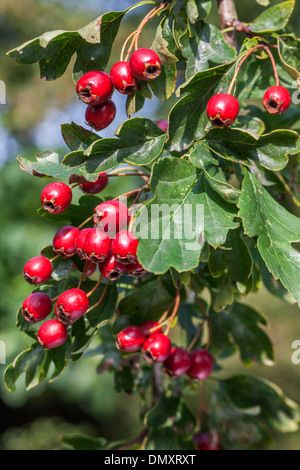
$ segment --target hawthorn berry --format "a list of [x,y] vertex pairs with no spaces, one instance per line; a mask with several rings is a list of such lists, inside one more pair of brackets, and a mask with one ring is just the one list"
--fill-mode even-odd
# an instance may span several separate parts
[[87,107],[85,115],[86,122],[96,131],[100,131],[104,129],[110,125],[114,119],[116,114],[116,107],[113,101],[108,100],[103,103],[99,105],[95,106],[90,104]]
[[106,232],[114,233],[114,234],[126,227],[129,221],[129,214],[127,206],[119,200],[111,200],[100,203],[94,210],[94,223],[100,228]]
[[196,379],[201,381],[206,379],[211,373],[213,369],[214,363],[213,359],[209,352],[203,349],[198,349],[191,352],[190,355],[192,362],[191,366],[188,372],[188,374],[192,379]]
[[110,74],[111,81],[113,85],[119,92],[123,94],[128,95],[132,94],[133,92],[137,90],[137,79],[133,75],[130,70],[129,63],[126,61],[120,61],[115,63],[111,69]]
[[57,302],[55,306],[55,314],[58,320],[65,325],[73,322],[85,314],[89,307],[89,300],[87,296],[83,290],[77,288],[73,288],[68,290],[64,292],[58,297]]
[[109,75],[105,72],[96,70],[97,71],[92,71],[85,74],[77,81],[76,89],[79,99],[83,101],[84,103],[94,105],[99,105],[110,99],[113,93],[113,88],[111,80]]
[[103,262],[110,256],[111,241],[110,237],[102,230],[99,228],[93,228],[88,231],[84,239],[83,250],[85,258],[91,261],[96,262]]
[[99,266],[99,270],[101,274],[104,278],[109,279],[113,281],[117,280],[121,277],[124,272],[125,268],[124,264],[119,263],[113,255],[111,255],[104,263],[100,263]]
[[37,256],[30,259],[25,265],[23,270],[23,274],[24,278],[29,284],[33,284],[35,285],[40,284],[48,280],[52,273],[52,265],[49,259],[43,256]]
[[291,102],[291,98],[288,91],[285,87],[277,85],[279,86],[273,86],[268,88],[264,95],[263,100],[263,104],[266,110],[271,114],[281,114],[285,112],[289,107]]
[[132,325],[127,327],[118,333],[116,337],[116,345],[117,349],[126,352],[135,352],[141,349],[145,341],[145,337],[141,329],[137,326]]
[[239,112],[239,103],[237,99],[233,96],[229,94],[225,93],[220,93],[212,96],[208,102],[207,107],[207,115],[209,119],[213,126],[220,128],[228,127],[232,124],[237,117]]
[[160,120],[156,122],[157,126],[162,130],[165,132],[167,132],[168,131],[169,123],[167,120]]
[[159,57],[156,52],[150,49],[140,48],[133,52],[129,60],[129,67],[132,74],[137,78],[143,81],[147,81],[152,80],[156,78],[160,75],[161,71],[161,61]]
[[111,248],[112,253],[120,263],[128,264],[131,263],[135,263],[137,260],[136,254],[139,241],[135,237],[133,233],[126,230],[122,230],[118,232],[112,241]]
[[195,434],[193,438],[193,442],[195,443],[197,450],[220,450],[219,446],[217,444],[218,438],[215,437],[215,436],[208,433],[200,433],[202,432]]
[[161,333],[154,333],[148,337],[144,343],[143,348],[143,355],[146,361],[150,363],[160,363],[165,361],[168,357],[170,353],[171,349],[171,342],[169,338],[165,335]]
[[62,212],[69,207],[72,200],[72,191],[70,187],[66,184],[62,182],[54,182],[47,185],[43,190],[41,194],[41,202],[44,209],[45,210],[52,214],[57,214]]
[[132,277],[137,278],[144,276],[147,272],[139,262],[134,262],[136,263],[128,264],[126,266],[126,271],[128,275],[128,276]]
[[100,173],[97,180],[95,181],[83,183],[79,185],[80,189],[84,192],[90,194],[97,194],[103,190],[104,190],[107,185],[109,180],[105,172],[104,173]]
[[39,329],[37,338],[41,345],[46,349],[51,349],[55,348],[59,346],[65,342],[67,338],[67,329],[65,325],[64,325],[56,319],[51,319],[42,324]]
[[165,370],[167,374],[171,377],[178,377],[186,373],[190,368],[192,364],[192,360],[188,352],[183,348],[179,347],[175,347],[171,349],[170,354],[167,359],[164,363]]
[[51,313],[52,307],[52,302],[50,298],[47,294],[40,292],[34,292],[29,295],[24,301],[22,307],[22,311],[21,309],[23,315],[26,320],[33,323],[38,322],[44,319]]
[[140,328],[145,336],[146,339],[150,336],[155,333],[162,333],[162,330],[159,323],[155,321],[151,320],[147,320],[140,325]]
[[65,257],[70,257],[76,254],[76,247],[75,245],[77,237],[80,232],[78,228],[71,226],[65,226],[58,230],[58,231],[55,235],[53,241],[53,249],[56,253],[61,254]]
[[81,259],[86,259],[86,256],[84,250],[84,242],[86,234],[91,230],[93,229],[89,228],[86,228],[81,230],[80,230],[78,234],[75,242],[75,246],[76,252]]

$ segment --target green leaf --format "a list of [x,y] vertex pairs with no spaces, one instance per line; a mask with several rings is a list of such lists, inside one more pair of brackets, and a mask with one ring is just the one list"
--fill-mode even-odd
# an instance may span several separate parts
[[154,428],[149,434],[145,446],[145,450],[149,451],[150,450],[175,450],[179,449],[177,441],[176,436],[173,430],[169,428],[164,428],[160,429]]
[[283,35],[278,37],[278,50],[280,59],[285,69],[294,80],[298,80],[300,77],[300,39],[295,38],[291,35]]
[[66,31],[60,30],[48,32],[39,37],[25,43],[7,53],[9,56],[16,59],[17,63],[23,65],[39,62],[41,78],[48,80],[54,80],[61,76],[65,71],[73,55],[76,53],[77,57],[74,66],[74,80],[77,81],[83,74],[93,70],[105,70],[110,56],[112,46],[119,29],[120,22],[126,13],[140,5],[147,4],[154,4],[154,1],[144,1],[131,7],[124,11],[106,13],[100,16],[84,27],[76,31]]
[[66,155],[62,163],[67,167],[69,172],[85,176],[90,178],[94,177],[100,173],[112,169],[125,162],[134,165],[148,165],[160,155],[167,137],[166,133],[161,130],[158,126],[149,119],[141,118],[134,118],[125,122],[117,131],[117,138],[108,138],[98,140],[83,152],[72,152]]
[[244,229],[246,234],[250,237],[258,237],[257,245],[258,249],[268,268],[275,278],[280,280],[285,287],[300,305],[300,290],[298,281],[300,277],[300,254],[297,250],[293,248],[292,243],[300,242],[300,219],[290,213],[276,202],[253,174],[247,172],[243,182],[242,191],[238,205],[240,209],[239,215],[243,220]]
[[228,230],[236,228],[238,224],[233,221],[235,215],[235,207],[222,199],[212,188],[207,181],[204,174],[199,172],[189,161],[175,158],[165,157],[153,166],[153,172],[151,180],[151,189],[156,196],[140,210],[139,217],[140,223],[136,218],[136,232],[140,240],[138,251],[138,259],[148,271],[156,273],[164,273],[172,266],[179,272],[188,271],[198,265],[200,252],[202,247],[199,241],[200,234],[204,231],[208,242],[213,246],[217,246],[225,242]]
[[105,438],[97,438],[90,436],[79,434],[74,434],[70,435],[61,436],[61,441],[73,450],[102,450],[107,448],[108,442]]
[[141,94],[139,90],[136,90],[135,92],[127,96],[126,103],[126,113],[128,118],[130,118],[132,114],[136,113],[143,108],[145,101],[145,97]]
[[[52,263],[53,271],[52,269],[51,279],[58,281],[68,276],[72,268],[72,259],[70,258],[65,258],[61,256],[57,257],[59,258],[53,260]],[[53,251],[53,247],[54,246],[50,245],[46,247],[44,247],[41,251],[41,255],[44,256],[50,260],[56,257],[58,255]]]
[[295,4],[295,0],[290,0],[275,5],[269,8],[262,13],[253,21],[249,25],[250,30],[257,33],[268,33],[279,30],[284,28],[288,22],[291,15],[294,9]]
[[268,6],[270,4],[270,0],[256,0],[257,3],[263,6]]
[[220,355],[227,347],[233,343],[239,350],[241,359],[244,364],[248,366],[254,363],[261,365],[274,365],[274,353],[272,343],[261,326],[267,327],[267,319],[249,306],[235,302],[231,307],[218,313],[211,314],[212,322],[212,340],[211,349],[214,355]]
[[230,63],[199,72],[179,88],[181,94],[187,93],[184,97],[179,100],[172,109],[169,116],[169,146],[171,150],[180,151],[184,150],[190,146],[194,140],[203,138],[206,132],[206,127],[210,126],[207,116],[206,109],[207,102],[212,95],[216,93],[227,92],[230,81],[234,72],[234,63]]
[[175,55],[176,48],[175,50],[175,44],[172,32],[169,25],[168,18],[164,18],[161,22],[156,31],[156,34],[153,42],[150,48],[155,51],[159,56],[161,60],[162,65],[171,65],[179,61]]
[[182,430],[191,432],[194,427],[196,423],[195,418],[185,404],[183,399],[176,396],[170,396],[170,394],[163,394],[153,408],[148,412],[146,420],[147,426],[151,428],[157,428],[161,426],[171,427],[174,426]]
[[50,151],[45,151],[36,155],[36,161],[34,162],[24,158],[20,156],[17,159],[19,163],[22,170],[34,176],[42,177],[49,176],[62,179],[67,179],[71,176],[72,172],[69,168],[62,166],[62,159],[57,153]]
[[266,379],[256,377],[240,375],[226,380],[221,381],[221,386],[226,392],[235,406],[242,410],[251,409],[256,409],[259,416],[272,428],[281,432],[289,432],[296,431],[299,426],[299,410],[298,405],[284,395],[281,389]]
[[217,64],[222,64],[225,62],[230,62],[236,58],[236,50],[225,41],[221,32],[216,26],[202,22],[198,22],[193,26],[181,37],[182,51],[183,56],[187,59],[186,70],[186,79],[190,78],[197,72],[208,69],[210,66],[210,62]]
[[25,373],[26,390],[29,390],[37,385],[44,380],[47,374],[50,364],[49,356],[39,343],[35,343],[26,350],[22,352],[6,370],[4,376],[6,386],[9,391],[15,391],[16,387],[16,382],[21,374]]
[[212,5],[212,1],[210,0],[196,0],[187,0],[187,4],[186,8],[187,14],[189,20],[192,24],[196,22],[198,20],[205,18],[209,13],[211,9]]
[[84,150],[94,143],[97,140],[99,140],[99,136],[93,132],[86,129],[80,126],[73,122],[70,124],[63,124],[61,127],[62,135],[65,142],[71,151]]
[[213,153],[204,145],[200,142],[197,142],[192,148],[190,152],[190,159],[193,164],[198,168],[202,169],[205,173],[206,178],[209,183],[214,190],[219,193],[220,196],[228,202],[237,203],[238,199],[240,195],[240,191],[235,188],[227,182],[222,168],[218,159],[214,157]]
[[271,170],[280,170],[285,167],[288,161],[288,156],[299,152],[299,136],[295,131],[285,130],[280,130],[274,131],[268,134],[260,135],[244,130],[228,128],[226,129],[218,129],[216,128],[209,131],[203,140],[209,149],[221,157],[233,161],[241,163],[248,162],[248,164],[258,163],[264,167]]
[[170,65],[162,65],[161,72],[158,78],[150,82],[150,87],[153,92],[161,101],[165,101],[165,100],[170,98],[170,97],[174,92],[176,87],[177,75],[177,71],[175,63]]

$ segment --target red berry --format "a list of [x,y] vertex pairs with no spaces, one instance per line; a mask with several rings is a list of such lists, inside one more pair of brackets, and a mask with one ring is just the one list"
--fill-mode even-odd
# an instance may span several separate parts
[[141,48],[132,53],[129,62],[129,67],[132,74],[137,78],[141,80],[146,81],[152,80],[156,78],[160,75],[161,71],[161,61],[158,55],[152,49]]
[[85,117],[86,121],[94,130],[99,131],[103,130],[111,124],[115,117],[116,113],[116,107],[113,101],[107,99],[103,104],[95,106],[91,105],[88,105],[86,110]]
[[147,272],[139,262],[135,262],[135,263],[126,265],[126,271],[128,275],[128,276],[132,277],[137,278],[144,276]]
[[228,127],[232,124],[237,117],[239,112],[239,103],[237,99],[233,96],[229,94],[223,93],[212,96],[208,102],[207,107],[207,115],[213,126],[220,128]]
[[118,262],[112,254],[104,263],[100,263],[99,266],[99,270],[102,276],[107,279],[114,281],[118,280],[122,275],[125,269],[125,265]]
[[188,374],[191,378],[199,380],[205,380],[211,373],[213,369],[214,363],[213,359],[209,352],[203,349],[197,349],[190,353],[192,364],[188,372]]
[[168,131],[169,123],[167,120],[160,120],[156,123],[159,128],[165,132],[167,132]]
[[30,259],[25,265],[23,271],[24,279],[30,284],[40,284],[48,280],[52,273],[52,265],[49,259],[43,256],[37,256]]
[[83,250],[85,257],[91,261],[96,262],[103,262],[107,259],[110,254],[111,241],[109,236],[102,230],[97,228],[94,228],[87,232],[84,241]]
[[77,93],[80,100],[87,104],[99,105],[110,99],[113,93],[113,88],[110,77],[107,73],[101,71],[96,70],[87,73],[80,78],[77,83],[76,88]]
[[198,433],[194,435],[193,440],[198,450],[219,450],[219,448],[217,444],[218,442],[218,437],[215,436],[208,433]]
[[25,319],[30,322],[38,322],[44,319],[51,313],[52,307],[52,302],[50,298],[47,294],[40,292],[34,292],[27,297],[24,301],[22,307],[22,313]]
[[170,353],[171,349],[171,342],[169,338],[165,335],[161,333],[154,333],[147,338],[143,346],[143,354],[146,361],[150,363],[160,363],[165,361],[168,357]]
[[59,346],[65,342],[67,338],[67,329],[65,325],[64,325],[56,319],[51,319],[42,324],[38,332],[38,339],[41,345],[46,349],[51,349],[55,348]]
[[80,189],[84,192],[90,194],[97,194],[103,190],[107,185],[109,180],[108,179],[105,172],[104,173],[100,173],[97,180],[93,182],[89,182],[80,184]]
[[[162,333],[162,330],[159,323],[155,321],[151,320],[147,320],[140,325],[140,329],[141,329],[146,338],[146,339],[150,336],[155,333]],[[149,331],[152,330],[154,331]]]
[[53,249],[56,253],[61,254],[66,257],[70,257],[76,254],[76,249],[75,245],[77,237],[80,232],[77,227],[69,226],[65,226],[58,230],[58,231],[55,235],[53,241]]
[[145,337],[141,330],[138,326],[128,326],[116,335],[116,347],[120,350],[126,352],[133,352],[137,351],[141,349],[145,341]]
[[94,223],[100,228],[106,232],[114,233],[114,234],[126,227],[129,221],[129,213],[126,205],[120,201],[116,200],[111,200],[99,204],[94,211]]
[[41,202],[43,206],[44,210],[45,210],[52,214],[57,214],[62,212],[69,207],[72,200],[72,192],[70,187],[66,184],[62,182],[54,182],[47,185],[43,190],[41,194]]
[[289,107],[291,102],[291,98],[289,92],[285,87],[281,86],[273,86],[268,88],[263,98],[263,104],[266,110],[271,114],[281,114],[286,111]]
[[77,288],[73,288],[68,290],[64,292],[58,297],[57,302],[55,306],[55,314],[60,322],[66,325],[76,320],[85,314],[89,307],[89,301],[87,296],[83,290]]
[[133,233],[126,230],[121,230],[123,231],[118,232],[114,238],[111,245],[111,249],[112,253],[116,258],[120,262],[126,264],[131,263],[135,263],[137,260],[136,254],[139,241],[135,239],[135,238]]
[[[86,277],[90,277],[95,271],[98,265],[92,262],[87,262],[86,270],[85,271],[85,275]],[[73,263],[72,266],[74,269],[78,270],[77,266]]]
[[119,92],[123,94],[128,95],[132,94],[133,92],[137,90],[137,80],[132,74],[129,67],[129,63],[126,61],[120,61],[115,63],[112,68],[110,72],[110,77],[113,85]]
[[86,259],[86,256],[84,250],[84,241],[87,233],[91,230],[93,229],[89,228],[86,228],[81,230],[80,230],[77,236],[75,243],[75,248],[78,255],[81,259]]
[[164,364],[167,374],[171,377],[178,377],[186,373],[190,368],[192,364],[191,358],[188,352],[183,348],[177,347],[172,348],[169,356]]

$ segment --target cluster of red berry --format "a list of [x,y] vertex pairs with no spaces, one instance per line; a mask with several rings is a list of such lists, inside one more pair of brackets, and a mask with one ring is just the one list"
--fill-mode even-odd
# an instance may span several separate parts
[[[134,277],[143,276],[146,272],[137,260],[136,254],[138,243],[132,232],[126,229],[130,218],[127,206],[119,200],[109,200],[101,203],[95,208],[93,216],[94,227],[81,229],[73,226],[65,226],[59,229],[53,239],[53,251],[59,256],[66,258],[76,255],[86,262],[83,276],[88,277],[98,268],[102,277],[112,281],[119,279],[126,270],[127,275]],[[83,316],[89,309],[89,299],[91,292],[86,294],[82,289],[74,288],[66,291],[58,297],[55,306],[55,319],[49,320],[42,324],[38,332],[38,338],[43,347],[50,349],[54,348],[64,343],[67,337],[67,326]],[[53,182],[46,186],[41,193],[41,202],[44,209],[53,214],[61,213],[68,208],[72,200],[72,190],[67,184],[60,182]],[[25,299],[22,308],[23,317],[28,321],[35,323],[44,319],[52,312],[52,301],[49,296],[41,292],[34,292]],[[53,270],[52,261],[42,255],[31,258],[25,265],[23,272],[24,278],[29,284],[36,285],[46,282],[50,277]],[[104,189],[108,183],[108,176],[103,172],[95,182],[82,183],[80,187],[84,192],[94,194]]]
[[132,325],[127,327],[118,333],[116,337],[116,345],[119,350],[129,353],[138,351],[142,349],[143,356],[146,361],[150,363],[163,363],[165,372],[171,377],[179,377],[186,373],[193,379],[200,380],[205,380],[212,372],[214,363],[213,359],[209,352],[204,349],[197,349],[190,352],[181,347],[173,347],[168,336],[163,333],[160,323],[150,320],[143,323],[139,326]]
[[88,105],[86,110],[85,117],[88,124],[98,132],[110,125],[116,114],[116,107],[114,103],[111,99],[114,89],[125,95],[129,95],[136,91],[138,87],[138,80],[147,81],[152,80],[159,76],[161,69],[161,62],[159,57],[152,49],[141,48],[133,52],[128,61],[121,60],[113,65],[109,76],[106,72],[100,71],[91,71],[82,76],[77,82],[76,89],[79,99]]

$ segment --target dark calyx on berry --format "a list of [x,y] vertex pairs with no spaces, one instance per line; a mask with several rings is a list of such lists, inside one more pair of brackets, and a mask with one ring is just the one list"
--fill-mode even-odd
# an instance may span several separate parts
[[289,107],[291,102],[291,98],[289,92],[285,87],[281,86],[273,86],[268,89],[265,94],[263,100],[263,104],[266,110],[271,114],[281,114],[286,111]]

